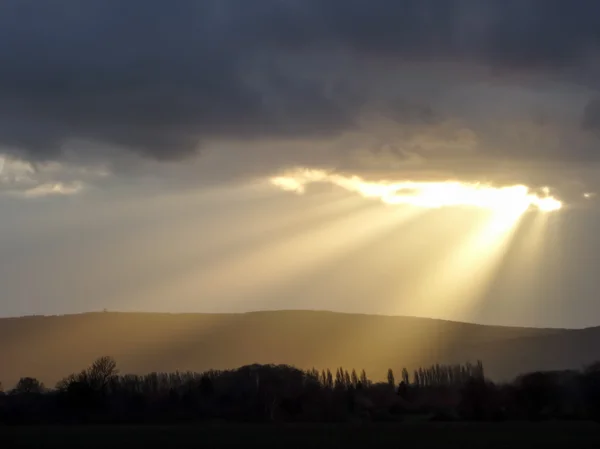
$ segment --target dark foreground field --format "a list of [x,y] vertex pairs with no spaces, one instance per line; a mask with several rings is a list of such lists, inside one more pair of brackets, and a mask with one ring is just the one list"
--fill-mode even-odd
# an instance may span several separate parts
[[519,448],[523,447],[540,448],[600,448],[600,425],[592,423],[572,422],[546,422],[542,423],[500,423],[496,424],[454,423],[420,423],[341,425],[336,424],[284,425],[254,425],[222,424],[191,426],[126,427],[108,426],[86,427],[0,427],[0,448],[98,448],[123,447],[129,449],[146,447],[175,448],[205,448],[243,446],[260,448],[271,447],[303,447],[307,449],[319,448],[350,447],[370,448],[375,447],[395,448],[418,447],[467,448]]

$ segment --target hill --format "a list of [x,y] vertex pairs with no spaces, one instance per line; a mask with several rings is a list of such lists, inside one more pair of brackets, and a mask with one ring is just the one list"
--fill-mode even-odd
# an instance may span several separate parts
[[421,318],[350,314],[314,311],[273,311],[238,314],[174,314],[105,312],[58,316],[36,316],[0,319],[0,379],[5,386],[13,386],[21,376],[34,376],[51,386],[61,378],[86,366],[99,356],[110,355],[116,358],[122,373],[142,373],[156,371],[226,369],[254,363],[290,364],[302,368],[365,368],[370,377],[383,379],[388,368],[393,368],[398,374],[403,366],[411,369],[424,364],[474,361],[481,358],[489,377],[498,380],[510,379],[520,373],[540,369],[578,368],[599,358],[596,348],[600,342],[600,329],[568,330],[489,326]]

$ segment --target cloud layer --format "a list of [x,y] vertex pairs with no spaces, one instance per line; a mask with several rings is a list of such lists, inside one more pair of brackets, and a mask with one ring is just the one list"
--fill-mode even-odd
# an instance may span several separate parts
[[[131,152],[157,160],[179,161],[197,152],[223,151],[234,171],[270,170],[299,163],[344,165],[353,168],[421,167],[489,175],[491,163],[514,164],[528,173],[531,166],[580,166],[598,161],[598,90],[600,86],[600,5],[597,1],[524,0],[219,0],[162,2],[157,0],[51,0],[6,0],[0,7],[0,148],[28,161],[57,161],[74,154],[81,159],[118,160]],[[250,163],[244,153],[258,149],[259,160]]]

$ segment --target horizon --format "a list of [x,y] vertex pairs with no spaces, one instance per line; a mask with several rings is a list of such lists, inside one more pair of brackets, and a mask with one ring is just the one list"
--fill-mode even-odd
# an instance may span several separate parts
[[379,313],[357,312],[351,312],[322,309],[274,309],[254,310],[235,312],[204,312],[200,311],[190,312],[181,312],[130,310],[107,310],[93,310],[56,314],[38,314],[7,316],[0,316],[0,320],[5,319],[57,317],[63,317],[84,315],[91,314],[125,314],[158,315],[168,315],[172,316],[183,315],[242,315],[264,313],[292,313],[296,312],[303,313],[329,313],[333,314],[376,317],[391,318],[412,318],[420,320],[426,320],[469,325],[491,327],[506,328],[562,330],[581,330],[592,329],[600,327],[600,323],[597,325],[582,327],[558,327],[520,326],[508,324],[497,324],[485,322],[463,321],[427,316],[405,315],[391,315]]

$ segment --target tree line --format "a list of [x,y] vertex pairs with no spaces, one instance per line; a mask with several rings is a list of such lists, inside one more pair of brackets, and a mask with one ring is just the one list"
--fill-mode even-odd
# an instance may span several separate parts
[[399,421],[414,418],[437,420],[495,420],[600,419],[600,362],[581,370],[526,373],[509,383],[497,384],[486,379],[482,362],[451,365],[436,365],[420,368],[411,373],[405,368],[398,375],[389,369],[386,382],[372,382],[364,371],[348,370],[341,367],[334,370],[302,370],[286,365],[250,365],[231,370],[211,370],[200,373],[195,372],[151,373],[144,375],[120,374],[115,359],[102,356],[88,367],[63,379],[53,388],[47,388],[37,379],[29,377],[21,378],[13,388],[0,394],[0,423],[9,424],[183,423],[211,420],[259,422],[263,421],[294,422]]

